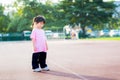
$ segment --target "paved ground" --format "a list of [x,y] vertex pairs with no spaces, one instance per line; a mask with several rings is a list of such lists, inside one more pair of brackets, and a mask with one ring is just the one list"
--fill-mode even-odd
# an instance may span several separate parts
[[120,80],[120,41],[91,41],[85,40],[87,41],[75,40],[64,40],[54,41],[50,40],[52,41],[48,41],[49,49],[47,59],[48,66],[52,70],[47,72],[43,71],[38,73],[34,72],[32,72],[31,66],[32,46],[31,42],[30,41],[6,42],[0,42],[0,80]]

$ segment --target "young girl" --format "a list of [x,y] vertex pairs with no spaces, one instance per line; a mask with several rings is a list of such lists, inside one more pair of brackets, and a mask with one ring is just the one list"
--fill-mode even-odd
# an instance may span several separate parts
[[38,16],[34,18],[33,19],[33,29],[30,37],[32,41],[33,45],[34,52],[32,56],[32,68],[34,72],[40,72],[42,70],[49,71],[49,69],[46,63],[46,59],[48,47],[47,44],[44,30],[41,28],[44,26],[45,22],[45,18],[42,16]]

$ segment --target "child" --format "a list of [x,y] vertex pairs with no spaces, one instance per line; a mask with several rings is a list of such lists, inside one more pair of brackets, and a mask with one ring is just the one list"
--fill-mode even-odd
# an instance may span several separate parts
[[48,47],[47,44],[44,30],[41,28],[44,26],[45,22],[45,18],[42,16],[38,16],[34,18],[33,19],[33,29],[31,34],[30,37],[32,40],[34,52],[32,56],[32,68],[34,72],[40,72],[42,70],[49,71],[49,69],[46,63],[46,59]]

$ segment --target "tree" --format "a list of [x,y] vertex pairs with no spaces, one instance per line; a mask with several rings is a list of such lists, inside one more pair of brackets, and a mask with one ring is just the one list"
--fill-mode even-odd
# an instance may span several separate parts
[[[83,31],[83,37],[85,37],[85,27],[90,25],[94,26],[95,25],[101,25],[107,23],[111,20],[113,14],[116,7],[115,3],[114,5],[113,2],[103,2],[103,0],[63,0],[61,3],[61,9],[63,9],[65,16],[66,19],[68,19],[67,22],[67,24],[74,25],[78,25],[80,24]],[[102,25],[101,27],[103,27]]]
[[18,0],[14,3],[14,7],[18,10],[17,11],[14,15],[12,19],[11,17],[11,23],[9,25],[9,31],[14,32],[20,32],[24,30],[31,30],[30,25],[31,27],[32,22],[32,18],[38,15],[44,15],[46,19],[46,23],[44,28],[47,29],[51,29],[55,31],[56,30],[62,30],[62,29],[64,25],[65,24],[60,24],[65,22],[58,19],[63,19],[64,17],[62,12],[61,14],[61,10],[57,9],[60,7],[58,6],[55,4],[54,4],[49,0],[47,0],[45,4],[42,3],[38,0]]
[[[9,25],[9,29],[8,27],[10,33],[11,32],[21,32],[25,30],[31,30],[30,25],[31,27],[32,22],[32,18],[38,13],[38,9],[36,9],[38,2],[37,4],[36,0],[32,1],[27,0],[23,1],[25,0],[18,0],[14,3],[14,7],[18,10],[17,11],[13,16],[11,19],[11,23]],[[20,4],[22,5],[19,5]]]
[[4,14],[4,8],[0,3],[0,32],[7,32],[7,28],[10,21],[9,16]]
[[52,29],[54,31],[62,31],[63,29],[63,27],[65,24],[64,25],[65,21],[64,14],[63,14],[61,9],[60,8],[59,4],[55,4],[53,3],[49,0],[47,0],[45,6],[44,10],[47,12],[44,12],[44,14],[46,18],[47,23],[46,24],[46,28],[48,29]]
[[[17,0],[14,4],[15,8],[16,6],[17,11],[14,15],[12,19],[11,18],[11,22],[9,26],[9,31],[14,32],[20,32],[24,30],[31,30],[30,25],[31,27],[33,17],[37,16],[38,15],[44,15],[46,19],[45,29],[46,27],[46,29],[50,29],[54,26],[58,25],[57,22],[58,20],[56,19],[54,14],[57,14],[56,9],[56,7],[55,9],[53,4],[52,6],[52,4],[49,0],[45,3],[47,4],[44,4],[40,2],[37,0]],[[22,5],[17,5],[20,4]]]

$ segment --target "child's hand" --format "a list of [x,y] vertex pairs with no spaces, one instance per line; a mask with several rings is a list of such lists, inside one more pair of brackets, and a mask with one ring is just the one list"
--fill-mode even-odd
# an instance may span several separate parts
[[48,46],[46,48],[48,51]]
[[34,48],[34,51],[36,51],[36,48]]
[[48,46],[46,41],[46,48],[48,51]]

